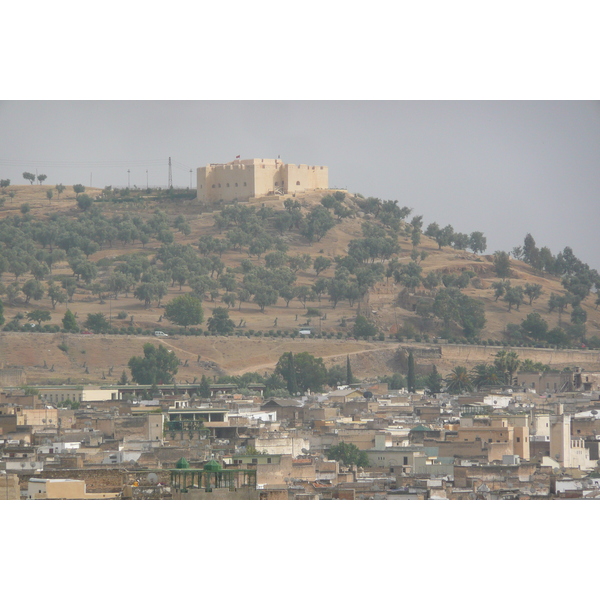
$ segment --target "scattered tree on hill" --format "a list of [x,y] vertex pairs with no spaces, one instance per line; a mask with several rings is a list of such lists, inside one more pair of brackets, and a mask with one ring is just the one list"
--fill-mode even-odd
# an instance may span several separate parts
[[46,189],[46,195],[49,201],[49,203],[52,199],[53,195],[53,191],[52,189],[48,189],[47,191]]
[[37,177],[38,182],[40,185],[47,179],[47,175],[43,174],[39,174]]
[[520,285],[515,287],[509,287],[506,291],[504,295],[503,300],[508,303],[508,311],[510,312],[513,305],[514,305],[518,311],[520,306],[523,302],[524,296],[524,290]]
[[57,192],[57,199],[60,200],[60,197],[61,193],[67,188],[62,184],[57,184],[55,187],[55,188]]
[[26,282],[21,289],[21,290],[25,296],[25,301],[27,305],[31,299],[38,301],[43,297],[44,293],[44,289],[41,283],[35,279],[31,279]]
[[355,337],[365,337],[374,336],[378,334],[378,330],[375,324],[369,321],[362,315],[357,315],[353,329]]
[[507,278],[511,276],[510,257],[508,253],[503,251],[495,251],[493,262],[495,271],[497,276],[503,278]]
[[144,357],[139,357],[135,356],[129,359],[128,365],[133,379],[138,385],[150,385],[169,384],[173,382],[173,377],[178,371],[179,360],[175,354],[162,345],[156,346],[151,343],[146,343],[143,347]]
[[543,319],[539,313],[533,312],[528,315],[521,323],[521,329],[531,338],[537,341],[545,339],[548,331],[548,323]]
[[84,323],[85,328],[92,330],[95,333],[101,333],[109,330],[111,326],[109,322],[103,313],[99,312],[100,313],[88,313],[87,317]]
[[186,329],[191,325],[197,325],[202,323],[204,315],[201,300],[197,297],[191,294],[184,294],[173,299],[165,305],[165,317],[176,324],[182,326]]
[[67,309],[63,318],[62,321],[63,328],[68,332],[78,332],[79,328],[74,314],[71,310]]
[[487,245],[487,240],[483,233],[478,231],[470,233],[469,242],[469,248],[476,254],[485,252]]
[[524,292],[526,296],[528,296],[530,301],[528,305],[532,305],[533,300],[538,299],[542,294],[542,286],[539,284],[535,284],[527,283],[524,288]]
[[74,186],[73,184],[73,189],[77,197],[80,194],[84,193],[86,188],[81,184],[75,184]]
[[85,211],[89,209],[93,204],[93,199],[87,194],[82,193],[77,195],[77,205],[80,210]]
[[0,179],[0,188],[4,189],[5,188],[9,186],[10,186],[10,179]]
[[30,184],[33,184],[36,178],[35,174],[27,172],[23,172],[22,176],[24,176],[22,177],[30,182]]
[[226,335],[233,332],[236,324],[229,318],[229,313],[227,309],[222,307],[213,308],[212,315],[207,322],[207,328],[212,333],[222,335]]
[[37,322],[39,328],[42,321],[51,321],[51,316],[50,311],[37,309],[27,313],[27,318],[29,321],[33,321]]

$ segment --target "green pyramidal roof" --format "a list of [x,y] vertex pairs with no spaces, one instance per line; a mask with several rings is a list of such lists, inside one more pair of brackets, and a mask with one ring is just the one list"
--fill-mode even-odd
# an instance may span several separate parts
[[187,469],[189,468],[189,464],[187,460],[183,457],[179,459],[179,460],[176,464],[176,468],[179,469]]
[[213,459],[208,462],[205,465],[203,470],[206,471],[214,472],[222,470],[221,466],[218,462]]

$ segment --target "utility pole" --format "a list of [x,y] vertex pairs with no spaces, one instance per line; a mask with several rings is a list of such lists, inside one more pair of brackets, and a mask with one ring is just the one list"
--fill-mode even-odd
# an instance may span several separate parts
[[173,186],[172,181],[172,170],[171,157],[169,157],[168,162],[168,187],[170,190]]
[[191,191],[192,185],[192,169],[190,169],[190,185],[189,187]]
[[128,189],[130,186],[130,169],[127,170],[128,176]]
[[146,188],[148,189],[149,185],[148,187],[148,171],[146,168],[146,176],[147,184]]

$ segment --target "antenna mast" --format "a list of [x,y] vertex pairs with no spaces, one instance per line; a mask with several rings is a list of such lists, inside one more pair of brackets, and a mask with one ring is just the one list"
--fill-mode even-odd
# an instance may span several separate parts
[[168,187],[170,190],[173,186],[172,181],[172,170],[171,157],[169,157],[168,164],[169,168],[168,173]]

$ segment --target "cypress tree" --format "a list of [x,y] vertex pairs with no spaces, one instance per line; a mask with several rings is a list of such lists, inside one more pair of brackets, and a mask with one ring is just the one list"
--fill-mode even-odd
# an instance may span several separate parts
[[350,362],[349,355],[347,355],[347,359],[346,372],[347,370],[346,378],[346,382],[348,385],[352,384],[354,380],[351,368]]
[[408,392],[416,392],[415,368],[414,357],[412,351],[408,354],[408,367],[407,382],[407,386]]
[[210,396],[210,385],[207,378],[205,374],[203,374],[201,380],[199,388],[199,393],[200,397],[205,398],[209,398]]
[[294,358],[292,351],[289,354],[289,370],[288,389],[291,395],[296,395],[298,391],[298,387],[296,375],[296,370]]

